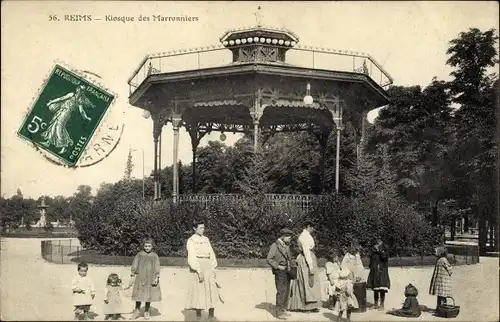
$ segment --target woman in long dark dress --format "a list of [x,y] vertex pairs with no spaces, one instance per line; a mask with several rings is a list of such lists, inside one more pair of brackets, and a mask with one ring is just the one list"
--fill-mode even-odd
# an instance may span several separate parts
[[291,281],[290,290],[290,296],[288,305],[288,309],[292,311],[313,312],[318,311],[322,304],[321,299],[321,282],[317,260],[317,259],[314,253],[315,242],[311,234],[314,230],[313,224],[308,222],[303,226],[305,227],[298,239],[298,241],[301,251],[297,258],[297,278]]
[[[369,275],[367,281],[367,288],[373,290],[374,294],[375,308],[380,310],[384,309],[385,296],[390,288],[390,280],[388,272],[388,261],[389,257],[387,247],[380,238],[373,249],[370,258],[369,268],[370,270]],[[379,303],[379,298],[380,300],[380,306]]]

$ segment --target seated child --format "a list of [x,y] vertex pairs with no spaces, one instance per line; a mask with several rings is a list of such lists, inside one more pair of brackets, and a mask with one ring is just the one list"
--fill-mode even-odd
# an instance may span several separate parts
[[364,267],[362,263],[359,250],[359,245],[358,247],[356,242],[350,247],[345,249],[345,254],[341,264],[341,266],[349,269],[352,273],[354,282],[358,282],[364,279]]
[[328,261],[325,265],[325,269],[327,277],[328,282],[326,286],[327,288],[326,292],[327,292],[329,299],[329,306],[328,306],[330,310],[334,310],[335,305],[337,301],[338,294],[335,286],[340,274],[340,263],[338,253],[336,250],[332,250],[328,257]]
[[417,301],[418,292],[417,288],[410,283],[405,288],[405,296],[406,298],[402,308],[400,309],[389,311],[388,314],[404,317],[420,317],[421,312],[418,300]]
[[359,306],[357,299],[354,293],[354,288],[353,275],[348,268],[344,266],[345,267],[341,267],[338,279],[335,284],[336,290],[338,294],[337,306],[339,311],[338,316],[338,321],[341,321],[342,316],[344,311],[346,311],[346,317],[348,321],[350,321],[351,313],[352,309],[356,309],[360,307]]

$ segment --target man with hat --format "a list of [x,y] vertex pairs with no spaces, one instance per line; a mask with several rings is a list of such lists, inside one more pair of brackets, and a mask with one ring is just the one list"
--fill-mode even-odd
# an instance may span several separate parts
[[286,311],[289,296],[290,286],[290,278],[292,255],[291,256],[290,245],[291,239],[294,234],[289,228],[284,228],[280,230],[279,238],[271,245],[267,258],[268,264],[272,267],[272,271],[275,277],[275,283],[277,292],[276,297],[276,315],[278,319],[285,319],[289,315]]

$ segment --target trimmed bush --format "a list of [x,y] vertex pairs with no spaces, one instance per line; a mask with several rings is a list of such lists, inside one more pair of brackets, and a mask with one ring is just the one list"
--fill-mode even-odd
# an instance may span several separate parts
[[340,194],[328,196],[318,203],[311,213],[311,217],[315,219],[317,228],[318,256],[326,256],[332,247],[344,251],[355,239],[359,244],[361,254],[365,256],[369,254],[378,237],[382,238],[391,250],[390,256],[411,256],[432,255],[434,247],[438,244],[437,239],[438,232],[427,222],[422,214],[418,213],[415,209],[396,198],[373,198],[373,196],[362,196],[353,200]]
[[[219,258],[246,259],[265,258],[271,243],[275,240],[280,229],[287,226],[300,234],[304,220],[311,220],[316,223],[317,256],[324,257],[333,248],[344,249],[355,239],[359,242],[362,254],[367,256],[378,235],[383,237],[391,249],[391,256],[419,256],[432,254],[433,247],[437,244],[436,233],[416,210],[396,199],[360,197],[352,200],[341,194],[330,195],[318,200],[310,212],[306,213],[292,205],[282,206],[275,205],[261,195],[248,196],[243,198],[228,198],[203,205],[193,202],[183,202],[176,206],[170,201],[154,202],[146,202],[134,191],[134,182],[122,181],[107,190],[99,192],[89,212],[79,217],[77,224],[81,245],[104,254],[127,256],[134,255],[140,248],[140,243],[146,235],[152,237],[156,243],[156,250],[160,256],[179,257],[186,257],[185,242],[193,232],[192,225],[194,220],[205,220],[208,235]],[[295,241],[293,249],[296,253],[298,249]]]

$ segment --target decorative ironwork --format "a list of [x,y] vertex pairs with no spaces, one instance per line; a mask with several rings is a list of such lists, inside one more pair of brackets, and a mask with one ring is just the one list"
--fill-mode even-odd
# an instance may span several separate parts
[[148,76],[152,74],[157,74],[161,72],[161,70],[159,69],[154,68],[151,61],[149,62],[148,71]]
[[248,62],[256,60],[257,56],[257,48],[253,47],[247,47],[243,48],[240,48],[238,57],[236,57],[234,61]]
[[212,132],[216,132],[239,133],[246,133],[250,131],[252,127],[252,125],[248,124],[249,125],[233,124],[210,123],[205,123],[201,124],[201,122],[198,126],[198,131],[201,131],[206,132],[209,134]]
[[363,65],[361,67],[357,68],[354,69],[354,72],[361,73],[366,74],[364,75],[368,75],[370,74],[366,63],[366,58],[363,62]]
[[[346,59],[362,58],[366,60],[369,76],[373,81],[383,87],[390,86],[393,82],[393,78],[372,56],[366,53],[327,48],[323,49],[309,46],[298,46],[301,48],[288,48],[288,63],[292,66],[311,68],[334,71],[338,71],[353,72],[352,66],[347,68]],[[186,62],[181,69],[177,69],[174,71],[183,71],[196,70],[219,67],[227,63],[228,54],[232,54],[222,45],[216,45],[199,48],[183,53],[173,53],[173,52],[153,54],[146,56],[129,78],[127,82],[130,87],[129,92],[133,95],[147,77],[150,63],[158,67],[155,73],[159,74],[171,72],[176,58],[180,56],[186,57]],[[214,58],[215,53],[219,58]],[[314,64],[312,58],[315,55]],[[187,59],[191,57],[196,59]],[[312,49],[304,49],[306,47]]]
[[[274,206],[281,206],[294,205],[306,211],[310,210],[315,205],[313,204],[325,196],[319,195],[306,195],[284,194],[265,194],[265,196]],[[206,206],[214,202],[226,200],[243,199],[247,197],[242,194],[184,194],[179,196],[179,202],[189,202],[198,203]]]
[[266,61],[277,61],[278,56],[277,53],[278,53],[278,49],[277,48],[267,47],[260,47],[259,50],[259,54],[260,54],[258,58],[261,60]]
[[161,134],[162,130],[162,129],[165,123],[166,123],[166,119],[167,115],[163,110],[161,113],[153,113],[152,112],[151,117],[153,120],[153,137],[156,142]]
[[301,123],[299,124],[285,124],[281,125],[263,126],[261,128],[262,133],[266,133],[271,132],[269,133],[290,132],[300,132],[304,131],[312,133],[315,132],[319,131],[325,127],[314,123]]

